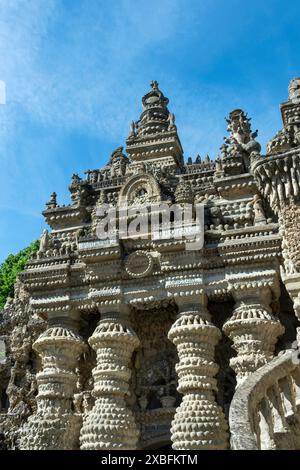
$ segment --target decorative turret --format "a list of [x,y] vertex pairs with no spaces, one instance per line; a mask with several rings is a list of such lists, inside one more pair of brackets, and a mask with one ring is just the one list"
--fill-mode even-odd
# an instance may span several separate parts
[[192,203],[193,201],[193,193],[189,182],[184,180],[185,179],[181,178],[180,179],[175,191],[175,199],[176,203],[180,204],[181,203]]
[[141,161],[163,160],[165,165],[172,165],[181,166],[183,163],[183,152],[179,138],[177,134],[177,129],[175,123],[175,117],[173,113],[170,113],[167,106],[169,101],[159,88],[157,81],[151,81],[151,90],[142,99],[142,105],[143,109],[140,118],[137,122],[132,121],[130,128],[130,133],[127,140],[127,152],[130,158],[134,161]]
[[89,188],[87,181],[81,179],[77,174],[73,174],[71,183],[69,187],[69,190],[71,194],[71,198],[73,205],[78,207],[81,206],[85,206],[88,204]]
[[288,101],[281,104],[280,108],[284,126],[267,145],[267,154],[277,154],[285,152],[294,148],[300,146],[300,78],[294,78],[290,83],[288,88],[289,94]]
[[167,131],[169,127],[169,118],[170,114],[167,107],[169,99],[165,97],[161,91],[159,90],[157,81],[152,81],[151,86],[152,88],[150,92],[145,95],[142,99],[143,111],[137,124],[137,136],[150,135],[162,132]]
[[51,195],[49,202],[46,203],[47,210],[48,209],[53,209],[57,207],[58,206],[57,201],[57,196],[56,192],[53,192]]

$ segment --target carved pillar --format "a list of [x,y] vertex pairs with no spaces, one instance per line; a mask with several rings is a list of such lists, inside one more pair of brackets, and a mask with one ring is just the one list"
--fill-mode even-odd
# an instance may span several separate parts
[[171,432],[174,449],[186,450],[199,449],[227,449],[227,425],[222,410],[216,403],[214,393],[218,387],[214,377],[218,370],[218,366],[214,361],[214,349],[221,336],[221,332],[211,322],[209,313],[206,307],[206,297],[202,293],[201,296],[178,299],[179,314],[168,335],[169,339],[177,346],[179,361],[176,367],[178,375],[178,391],[183,394],[182,402],[177,409],[172,423]]
[[274,352],[275,345],[279,336],[284,333],[284,328],[273,314],[270,306],[271,298],[271,292],[269,287],[258,288],[258,287],[234,291],[233,294],[236,302],[232,316],[223,326],[223,330],[228,337],[233,340],[233,346],[237,353],[236,357],[231,358],[230,364],[236,373],[238,385],[251,373],[272,359]]
[[139,346],[139,340],[129,324],[127,317],[128,313],[125,306],[114,306],[102,311],[102,317],[89,341],[92,348],[97,352],[97,365],[93,371],[95,404],[92,410],[85,416],[80,438],[82,450],[125,450],[136,449],[139,434],[133,413],[126,403],[126,398],[130,395],[129,388],[129,382],[131,375],[130,362],[133,351]]
[[[282,245],[283,265],[281,268],[281,273],[282,279],[293,302],[295,314],[300,321],[300,241],[299,237],[300,223],[300,202],[296,203],[294,198],[290,198],[289,203],[282,208],[279,214],[280,231],[282,238]],[[297,335],[298,345],[300,345],[300,326],[297,329]]]
[[79,358],[84,349],[84,344],[77,331],[79,317],[78,312],[68,312],[56,313],[48,316],[48,329],[40,335],[33,345],[33,349],[41,355],[43,367],[42,371],[37,374],[38,393],[37,398],[37,410],[28,420],[21,432],[20,448],[28,450],[69,450],[78,448],[79,442],[79,433],[81,422],[81,416],[73,413],[72,408],[73,395],[77,378],[74,372]]

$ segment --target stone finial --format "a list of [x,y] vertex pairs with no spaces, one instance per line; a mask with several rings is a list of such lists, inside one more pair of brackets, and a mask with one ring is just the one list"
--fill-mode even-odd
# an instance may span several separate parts
[[57,196],[56,192],[53,192],[51,195],[49,202],[46,203],[47,210],[48,209],[52,209],[57,207],[58,206],[57,201]]
[[218,155],[215,162],[216,162],[215,165],[215,175],[218,177],[222,176],[224,172],[223,173],[223,168],[222,161],[219,155]]
[[266,224],[266,219],[265,212],[263,207],[263,203],[261,197],[257,194],[255,194],[252,201],[253,208],[254,214],[254,225],[262,225]]
[[193,193],[189,182],[184,180],[183,178],[180,178],[179,182],[175,191],[175,199],[176,203],[192,203],[193,201]]
[[299,77],[292,79],[290,83],[288,88],[289,96],[289,100],[296,104],[296,103],[300,103],[300,77]]
[[72,177],[72,183],[76,184],[80,182],[81,180],[81,179],[78,174],[73,174]]
[[151,88],[154,90],[158,90],[158,82],[156,80],[152,80],[150,84]]
[[168,118],[168,130],[176,130],[175,119],[175,115],[173,113],[169,113]]
[[288,89],[289,94],[288,101],[280,105],[283,124],[283,128],[267,143],[267,155],[283,153],[299,146],[300,142],[300,77],[291,80]]
[[136,123],[133,121],[132,120],[130,127],[129,139],[130,138],[135,137],[136,135]]
[[43,253],[48,250],[49,244],[49,233],[47,229],[44,229],[40,240],[40,245],[38,253]]

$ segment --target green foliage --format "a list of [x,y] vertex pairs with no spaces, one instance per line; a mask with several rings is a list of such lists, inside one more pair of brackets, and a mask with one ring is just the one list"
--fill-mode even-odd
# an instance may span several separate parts
[[24,269],[25,265],[32,255],[34,253],[39,249],[40,240],[36,240],[27,247],[16,254],[17,255],[10,254],[6,259],[0,266],[0,309],[4,307],[7,297],[14,297],[14,286],[16,279],[18,273]]

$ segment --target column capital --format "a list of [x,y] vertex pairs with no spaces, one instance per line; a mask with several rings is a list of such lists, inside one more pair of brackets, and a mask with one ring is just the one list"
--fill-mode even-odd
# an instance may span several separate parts
[[239,289],[235,292],[233,292],[236,303],[233,310],[232,315],[223,325],[223,331],[233,342],[233,346],[237,353],[237,356],[230,359],[230,364],[237,375],[237,384],[241,383],[247,376],[272,359],[277,339],[284,331],[283,327],[272,311],[271,303],[272,297],[272,292],[269,286],[262,286],[256,287],[250,286],[244,289]]

